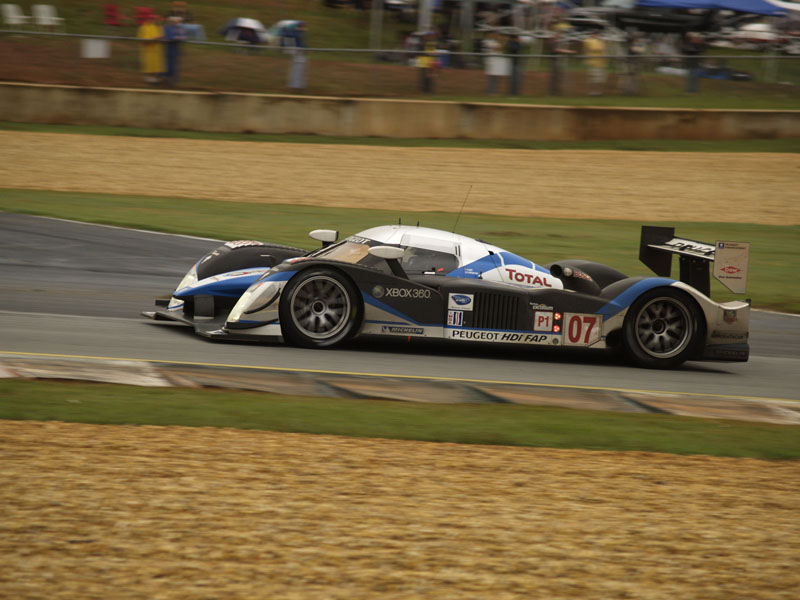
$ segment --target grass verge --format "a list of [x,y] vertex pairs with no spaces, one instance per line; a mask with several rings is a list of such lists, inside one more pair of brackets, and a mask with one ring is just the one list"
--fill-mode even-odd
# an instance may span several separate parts
[[0,130],[11,131],[62,133],[81,135],[93,135],[168,138],[281,143],[303,143],[405,147],[553,150],[606,150],[629,151],[680,152],[800,153],[800,138],[732,140],[666,140],[662,139],[642,140],[570,141],[439,139],[416,138],[406,139],[367,137],[337,137],[313,135],[283,134],[229,133],[101,126],[19,123],[0,121]]
[[679,454],[697,454],[779,460],[800,458],[800,439],[796,427],[660,415],[616,413],[514,405],[438,405],[366,400],[334,399],[282,396],[254,392],[147,388],[119,385],[40,381],[0,380],[0,419],[171,426],[214,427],[458,443],[622,451],[646,451]]
[[[354,209],[225,202],[225,220],[219,220],[219,201],[10,189],[0,189],[0,210],[174,233],[180,233],[222,239],[257,239],[309,248],[316,246],[306,237],[309,230],[318,227],[338,229],[342,235],[349,235],[377,224],[403,221],[448,230],[454,229],[455,217],[452,213]],[[504,217],[481,214],[463,214],[458,222],[459,233],[491,242],[543,264],[566,258],[583,258],[611,265],[632,276],[652,274],[638,260],[640,224],[632,221],[617,221]],[[677,233],[688,238],[712,242],[717,240],[748,241],[752,243],[747,294],[758,308],[800,313],[800,287],[794,273],[795,265],[800,264],[800,226],[778,226],[726,223],[670,223],[648,223],[675,226]],[[712,297],[721,301],[737,298],[712,279]]]

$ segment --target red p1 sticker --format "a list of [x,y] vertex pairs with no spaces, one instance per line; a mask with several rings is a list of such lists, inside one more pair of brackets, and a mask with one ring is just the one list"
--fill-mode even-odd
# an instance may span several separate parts
[[553,312],[538,311],[534,311],[534,331],[553,331]]

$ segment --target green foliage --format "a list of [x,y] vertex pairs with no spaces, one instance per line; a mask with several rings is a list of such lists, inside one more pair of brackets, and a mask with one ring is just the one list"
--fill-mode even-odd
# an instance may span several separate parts
[[800,459],[800,439],[796,427],[658,415],[613,413],[515,405],[435,405],[372,400],[329,399],[283,396],[250,392],[147,388],[119,385],[9,380],[0,380],[0,419],[79,422],[103,424],[170,425],[201,427],[217,427],[475,444],[641,451],[780,459]]

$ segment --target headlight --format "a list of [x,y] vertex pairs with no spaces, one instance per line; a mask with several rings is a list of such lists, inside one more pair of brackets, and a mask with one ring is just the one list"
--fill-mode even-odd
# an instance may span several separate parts
[[258,278],[257,282],[259,282],[267,278],[274,273],[274,268],[271,268],[265,272]]
[[241,320],[243,314],[250,314],[259,312],[275,304],[282,286],[276,282],[257,282],[250,287],[240,298],[229,314],[228,321],[234,322]]
[[190,286],[194,284],[198,281],[197,267],[196,263],[186,274],[178,285],[175,291],[178,291],[186,287]]

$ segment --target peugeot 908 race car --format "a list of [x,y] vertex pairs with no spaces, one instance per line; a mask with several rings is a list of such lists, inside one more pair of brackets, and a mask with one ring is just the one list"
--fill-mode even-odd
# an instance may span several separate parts
[[[709,298],[709,263],[714,262],[714,275],[730,287],[744,288],[748,245],[730,242],[704,243],[675,237],[673,228],[642,227],[640,258],[658,277],[629,277],[612,267],[575,258],[542,266],[491,244],[461,235],[417,226],[391,225],[372,228],[337,242],[338,232],[318,229],[309,234],[324,245],[314,251],[254,241],[225,242],[194,264],[168,300],[155,301],[161,310],[142,313],[150,318],[175,320],[193,326],[197,333],[212,339],[282,341],[301,347],[330,348],[354,337],[366,335],[449,339],[453,341],[599,348],[620,347],[636,365],[658,368],[676,367],[687,360],[747,361],[750,301],[716,302]],[[672,253],[680,256],[680,280],[670,278]]]

